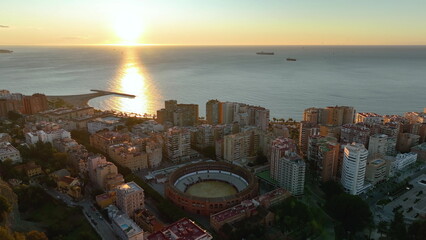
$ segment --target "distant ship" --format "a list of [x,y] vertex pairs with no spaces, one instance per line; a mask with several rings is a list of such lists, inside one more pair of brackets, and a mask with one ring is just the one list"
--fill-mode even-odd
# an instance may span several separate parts
[[258,52],[255,54],[260,55],[274,55],[274,52],[266,52],[260,51],[262,52]]
[[296,61],[296,59],[294,58],[288,58],[285,60],[290,61]]
[[10,50],[6,50],[0,49],[0,53],[11,53],[14,52]]

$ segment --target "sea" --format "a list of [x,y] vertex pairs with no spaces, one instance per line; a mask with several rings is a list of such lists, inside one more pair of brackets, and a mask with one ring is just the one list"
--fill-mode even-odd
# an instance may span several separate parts
[[[105,96],[89,100],[89,105],[102,110],[113,110],[141,114],[155,114],[156,110],[163,108],[165,100],[175,99],[180,103],[198,104],[200,115],[205,117],[205,105],[208,100],[213,99],[245,103],[264,107],[270,109],[270,117],[301,120],[304,109],[311,107],[322,107],[338,105],[354,106],[358,112],[374,112],[380,114],[402,114],[409,111],[422,111],[426,106],[426,46],[136,46],[80,46],[76,47],[26,46],[0,46],[0,49],[14,50],[13,54],[0,54],[0,88],[25,94],[42,93],[49,95],[72,95],[90,93],[91,89],[114,91],[137,95],[135,99],[116,96]],[[259,51],[274,52],[274,55],[256,55]],[[286,61],[293,57],[298,61]]]

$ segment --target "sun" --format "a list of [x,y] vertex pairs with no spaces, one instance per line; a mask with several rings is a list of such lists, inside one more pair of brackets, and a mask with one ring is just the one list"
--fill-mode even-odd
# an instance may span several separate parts
[[143,32],[143,23],[142,18],[135,14],[129,11],[122,11],[121,14],[117,15],[114,22],[114,29],[116,34],[120,40],[119,44],[128,45],[135,45],[140,44],[141,36]]

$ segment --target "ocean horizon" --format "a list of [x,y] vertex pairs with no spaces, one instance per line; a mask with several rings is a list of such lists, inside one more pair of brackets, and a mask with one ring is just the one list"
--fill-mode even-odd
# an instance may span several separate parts
[[[1,49],[13,50],[13,54],[0,54],[0,88],[25,94],[39,92],[48,95],[71,95],[89,93],[91,89],[97,89],[122,92],[136,95],[135,100],[111,95],[90,100],[89,105],[99,109],[152,114],[164,106],[164,100],[175,99],[180,103],[198,103],[201,116],[205,116],[205,103],[210,99],[239,102],[270,108],[270,117],[301,119],[304,108],[343,105],[354,106],[358,112],[375,112],[381,114],[402,114],[408,111],[422,111],[426,104],[426,46],[279,46],[275,45],[263,46],[187,46],[165,45],[131,46],[0,46]],[[273,52],[276,55],[256,55],[258,51]],[[298,61],[286,61],[286,58],[294,58]]]

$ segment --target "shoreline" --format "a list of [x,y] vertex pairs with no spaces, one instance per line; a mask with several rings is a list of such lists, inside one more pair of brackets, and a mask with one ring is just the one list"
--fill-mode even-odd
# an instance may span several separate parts
[[102,92],[99,92],[95,93],[80,94],[74,95],[46,95],[48,101],[53,102],[55,101],[62,100],[66,103],[75,106],[75,107],[80,106],[85,106],[83,107],[89,106],[88,103],[90,100],[98,97],[110,95],[113,95],[113,93]]

